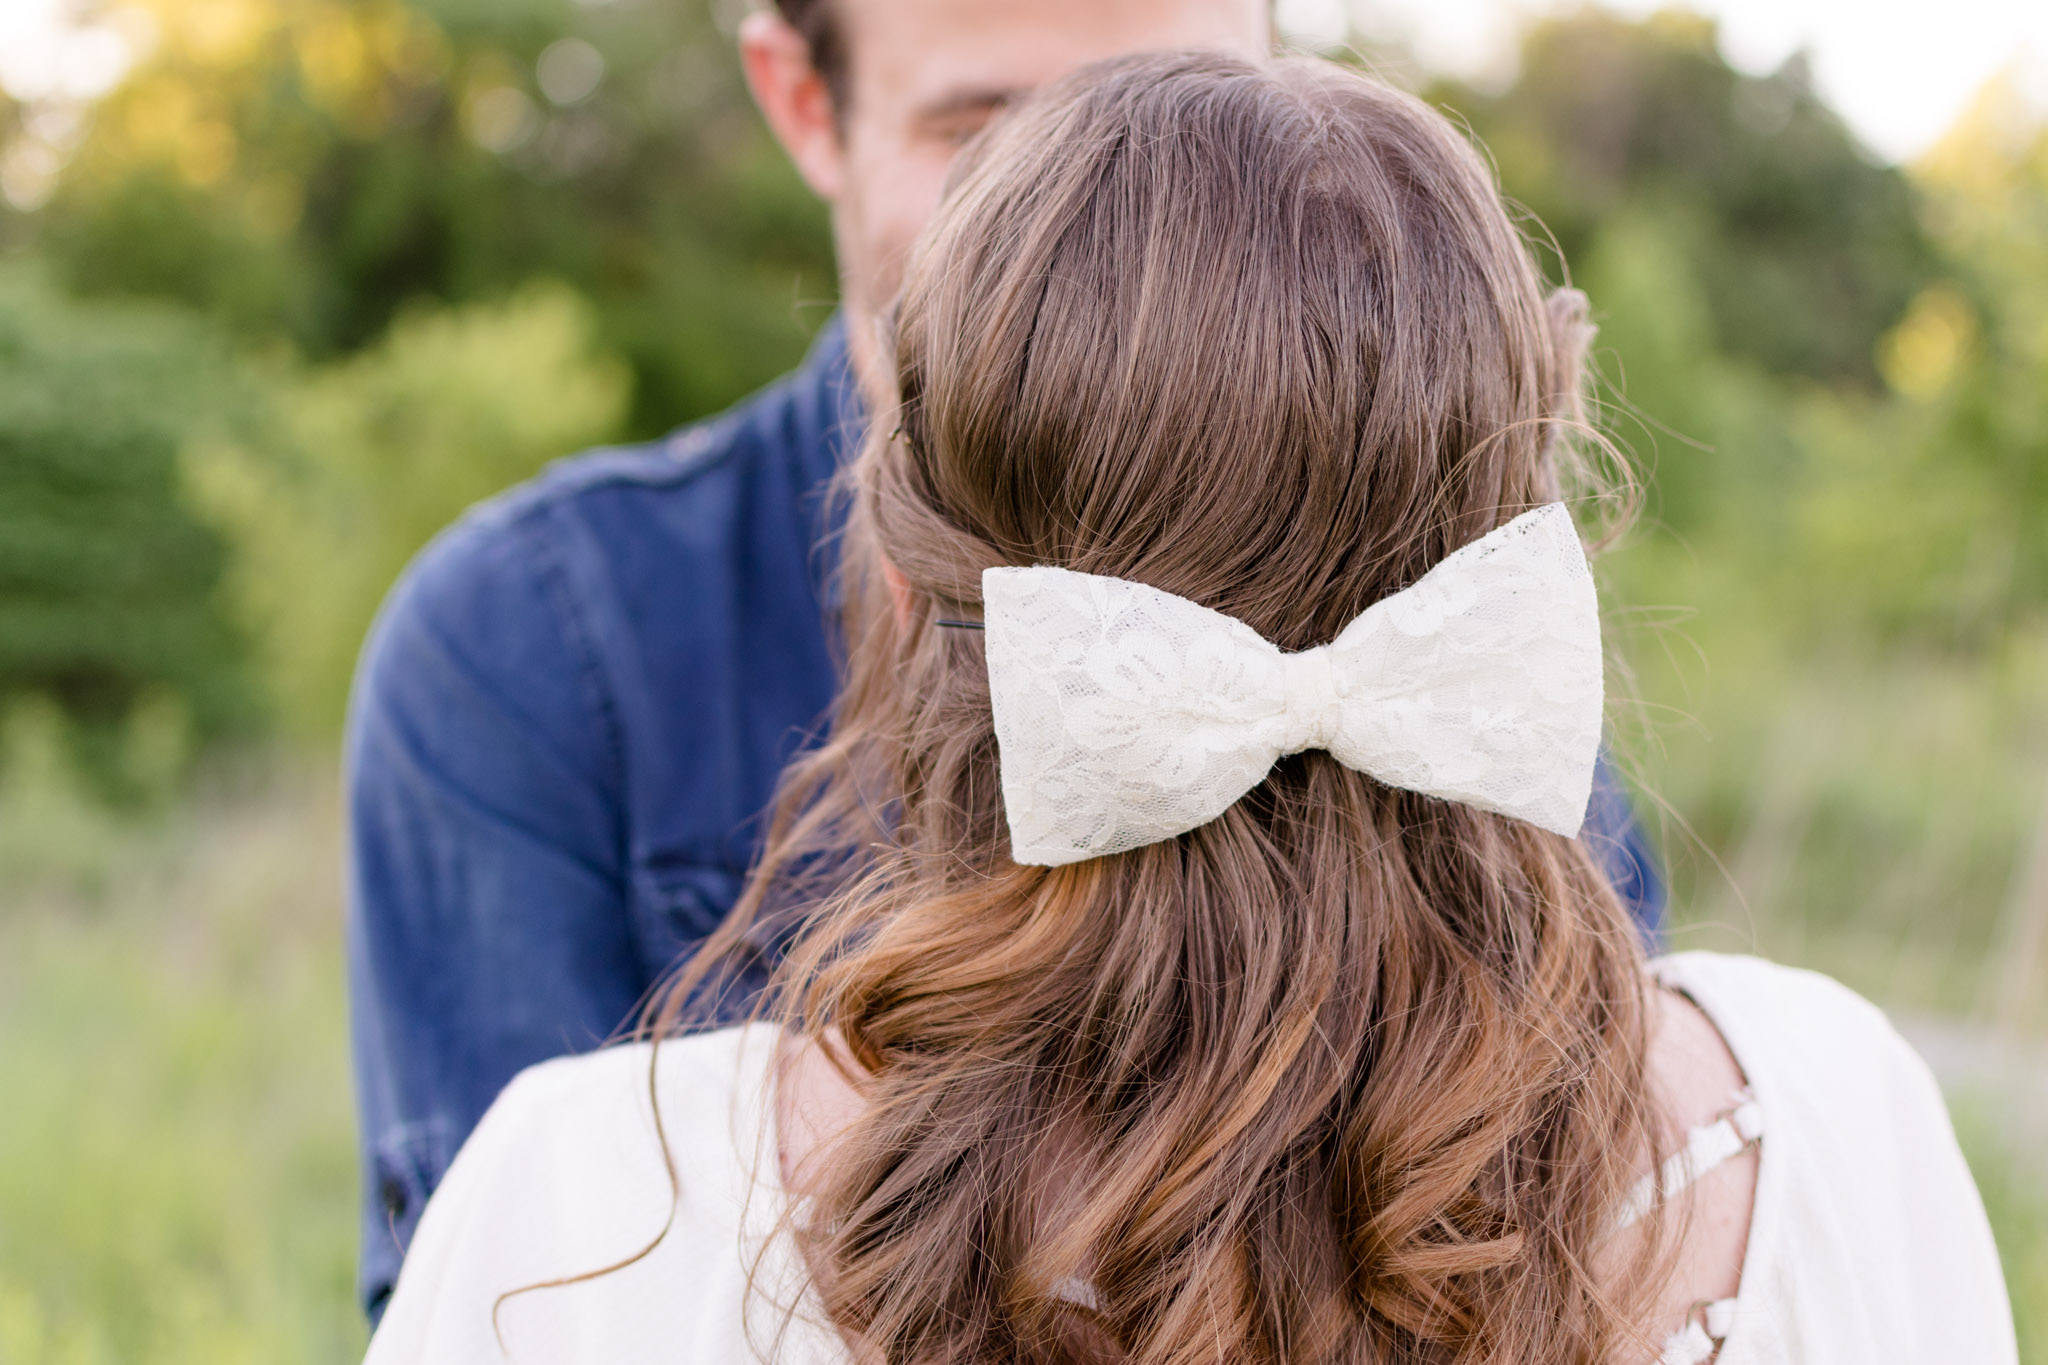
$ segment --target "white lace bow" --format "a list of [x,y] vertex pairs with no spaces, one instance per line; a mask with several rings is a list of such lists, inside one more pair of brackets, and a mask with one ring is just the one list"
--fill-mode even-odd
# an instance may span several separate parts
[[1214,819],[1260,782],[1280,756],[1316,747],[1383,783],[1526,820],[1566,836],[1576,836],[1588,807],[1604,698],[1596,593],[1581,544],[1564,505],[1551,503],[1516,518],[1446,557],[1417,583],[1371,606],[1328,645],[1286,654],[1239,620],[1147,585],[1050,567],[992,568],[982,574],[986,653],[1003,793],[1016,862],[1054,867],[1175,837]]

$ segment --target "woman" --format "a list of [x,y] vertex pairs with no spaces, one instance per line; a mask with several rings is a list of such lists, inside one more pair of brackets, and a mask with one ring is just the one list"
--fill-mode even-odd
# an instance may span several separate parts
[[[654,1042],[540,1066],[512,1085],[470,1141],[426,1214],[371,1360],[1058,1362],[2012,1361],[2012,1326],[1984,1216],[1928,1074],[1872,1007],[1818,976],[1698,953],[1650,962],[1577,833],[1598,738],[1601,667],[1590,577],[1564,510],[1588,325],[1580,295],[1547,298],[1478,157],[1421,103],[1326,64],[1178,56],[1111,62],[1045,92],[974,148],[911,267],[892,339],[899,407],[861,456],[847,548],[850,677],[830,743],[794,768],[750,896],[649,1022]],[[773,906],[805,907],[758,1026],[674,1038],[682,1013],[781,926]]]

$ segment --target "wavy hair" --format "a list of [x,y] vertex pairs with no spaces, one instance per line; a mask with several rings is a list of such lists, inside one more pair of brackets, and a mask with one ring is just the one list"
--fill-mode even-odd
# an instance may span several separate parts
[[857,462],[844,557],[848,676],[829,739],[789,771],[760,866],[737,910],[649,1016],[657,1036],[675,1027],[717,974],[776,944],[765,1010],[795,1034],[842,1041],[865,1108],[835,1143],[796,1231],[831,1317],[866,1359],[914,1365],[1020,1362],[1606,1363],[1630,1340],[1652,1276],[1593,1272],[1610,1213],[1664,1138],[1647,1094],[1643,959],[1634,928],[1586,847],[1511,819],[1384,786],[1317,751],[1290,756],[1221,818],[1172,840],[1058,869],[1010,861],[980,633],[943,624],[975,613],[984,568],[1037,562],[1142,581],[1238,617],[1287,650],[1314,646],[1466,542],[1561,493],[1590,331],[1580,295],[1544,290],[1483,163],[1449,123],[1415,99],[1325,62],[1166,55],[1103,63],[1046,89],[971,148],[910,267],[890,338],[899,411],[878,421]]

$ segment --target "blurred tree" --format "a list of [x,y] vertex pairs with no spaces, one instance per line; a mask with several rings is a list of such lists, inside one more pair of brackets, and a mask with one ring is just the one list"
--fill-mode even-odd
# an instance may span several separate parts
[[501,295],[538,274],[564,280],[594,299],[603,343],[627,357],[636,379],[630,429],[643,435],[716,409],[794,362],[836,291],[824,217],[752,116],[729,44],[705,5],[652,0],[412,0],[142,0],[153,19],[152,51],[95,112],[51,198],[26,226],[74,290],[174,297],[217,317],[244,335],[284,335],[316,358],[368,344],[408,300],[472,301]]
[[[194,465],[238,555],[235,582],[286,714],[318,731],[337,713],[353,648],[379,594],[409,552],[463,506],[587,440],[647,433],[718,407],[794,360],[833,283],[824,218],[759,128],[720,25],[740,0],[127,0],[153,15],[139,66],[92,110],[0,105],[0,191],[32,145],[70,149],[41,209],[0,214],[0,243],[35,251],[79,294],[175,299],[245,342],[288,341],[253,383],[277,402],[269,435],[211,441]],[[1531,29],[1516,83],[1497,94],[1446,85],[1433,92],[1487,139],[1508,190],[1543,219],[1594,301],[1616,432],[1655,472],[1655,514],[1684,541],[1636,562],[1633,598],[1725,602],[1798,629],[1989,638],[2048,594],[2041,466],[2044,194],[2038,154],[2001,122],[1957,143],[1923,173],[1932,198],[1863,152],[1793,64],[1766,78],[1741,75],[1720,59],[1708,21],[1670,12],[1639,24],[1590,10]],[[539,296],[519,293],[535,277],[560,282]]]
[[1669,246],[1698,278],[1716,349],[1781,374],[1876,386],[1873,345],[1935,271],[1935,254],[1917,219],[1913,191],[1899,170],[1877,164],[1813,90],[1799,57],[1768,78],[1741,75],[1719,55],[1713,21],[1673,9],[1639,23],[1591,9],[1536,25],[1524,40],[1518,79],[1498,95],[1446,83],[1431,96],[1465,118],[1494,153],[1507,191],[1537,214],[1574,266],[1590,253],[1603,227],[1621,210],[1658,214]]
[[2048,626],[2048,131],[2007,86],[1993,84],[1978,105],[1914,171],[1944,263],[1944,275],[1923,289],[1874,349],[1889,395],[1808,391],[1781,405],[1802,464],[1775,502],[1787,575],[1775,588],[1780,616],[1797,615],[1952,654],[1990,656]]
[[119,777],[109,767],[138,703],[177,706],[203,732],[219,732],[243,714],[248,699],[237,670],[239,646],[216,594],[227,556],[221,540],[187,507],[179,482],[179,442],[202,420],[216,420],[233,406],[221,379],[220,346],[199,321],[160,305],[80,306],[18,268],[0,275],[0,704],[35,695],[54,700],[77,725],[76,735],[102,777]]
[[317,738],[331,734],[341,721],[352,663],[381,597],[407,561],[431,536],[473,503],[531,475],[551,459],[615,435],[624,414],[629,378],[622,364],[595,346],[595,318],[583,297],[559,285],[534,285],[500,303],[402,311],[381,341],[345,360],[303,369],[275,363],[265,378],[275,401],[270,428],[196,444],[189,470],[200,503],[230,532],[239,552],[231,579],[234,599],[258,642],[264,678],[287,726]]
[[1987,664],[2024,655],[2048,635],[2048,126],[2011,87],[1998,81],[1947,138],[1909,173],[1936,269],[1870,348],[1883,388],[1773,372],[1714,336],[1708,317],[1696,218],[1672,218],[1666,199],[1632,202],[1597,226],[1577,272],[1602,320],[1601,355],[1608,377],[1629,401],[1611,425],[1654,466],[1659,511],[1678,538],[1661,538],[1613,578],[1633,600],[1697,603],[1741,622],[1744,634],[1799,654],[1922,656]]
[[1921,465],[1987,485],[1995,491],[1975,524],[1953,529],[1979,546],[1998,567],[1985,609],[1986,621],[2000,628],[2048,612],[2048,125],[2006,76],[1987,86],[1974,107],[1919,168],[1938,236],[1954,264],[1958,284],[1932,288],[1921,296],[1879,353],[1888,379],[1902,395],[1927,407],[1931,420],[1921,441]]

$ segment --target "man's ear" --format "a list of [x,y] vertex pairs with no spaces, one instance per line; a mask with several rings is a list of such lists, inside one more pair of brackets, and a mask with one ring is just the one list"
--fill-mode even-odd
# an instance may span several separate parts
[[745,16],[739,28],[739,49],[747,82],[772,131],[813,191],[830,202],[838,197],[843,183],[844,158],[830,90],[811,62],[807,43],[799,32],[774,13],[756,11]]

